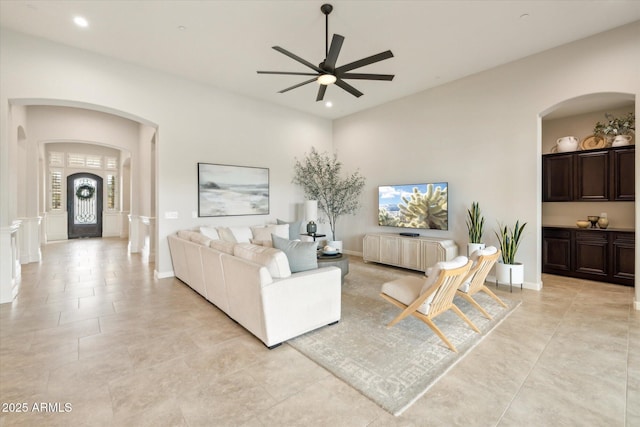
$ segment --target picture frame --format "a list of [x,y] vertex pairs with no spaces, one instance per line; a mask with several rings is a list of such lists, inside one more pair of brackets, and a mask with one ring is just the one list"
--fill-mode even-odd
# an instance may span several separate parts
[[205,163],[198,163],[198,217],[236,216],[251,215],[268,215],[270,206],[269,201],[269,168]]

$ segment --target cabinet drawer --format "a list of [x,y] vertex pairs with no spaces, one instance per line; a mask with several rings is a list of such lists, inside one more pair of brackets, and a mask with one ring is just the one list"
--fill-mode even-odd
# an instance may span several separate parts
[[575,237],[576,241],[581,240],[598,241],[607,242],[608,238],[606,232],[593,230],[594,231],[575,231]]
[[571,239],[571,233],[569,230],[565,229],[547,228],[543,228],[543,238]]

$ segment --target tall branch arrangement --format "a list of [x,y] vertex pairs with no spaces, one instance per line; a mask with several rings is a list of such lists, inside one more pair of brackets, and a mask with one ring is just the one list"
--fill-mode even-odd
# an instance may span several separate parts
[[299,185],[303,188],[305,196],[308,200],[317,200],[319,208],[327,217],[331,230],[333,240],[336,240],[335,234],[336,222],[340,216],[355,213],[361,205],[359,197],[365,187],[365,178],[357,171],[346,177],[341,177],[342,163],[338,161],[336,154],[320,153],[313,146],[310,153],[301,160],[296,159],[294,167],[294,174],[293,183]]

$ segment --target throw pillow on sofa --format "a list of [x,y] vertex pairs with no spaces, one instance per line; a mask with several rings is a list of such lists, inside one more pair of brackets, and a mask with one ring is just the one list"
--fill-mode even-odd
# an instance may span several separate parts
[[241,226],[236,227],[218,227],[217,231],[220,236],[222,240],[231,242],[236,243],[249,243],[253,236],[251,230],[248,226],[245,227]]
[[[302,221],[297,221],[289,222],[278,219],[277,220],[277,224],[288,224],[289,226],[289,235],[288,239],[291,240],[299,240],[300,238]],[[286,236],[282,236],[280,237],[284,237]]]
[[284,252],[288,260],[290,269],[292,273],[309,270],[316,269],[318,268],[317,259],[317,242],[310,242],[294,241],[282,238],[272,234],[273,247]]
[[280,237],[288,239],[289,237],[289,224],[281,224],[279,225],[272,225],[251,227],[253,237],[250,241],[255,244],[263,246],[272,247],[272,242],[271,235],[274,234]]
[[200,232],[205,236],[212,240],[218,240],[221,238],[220,237],[216,229],[212,227],[207,227],[203,226],[201,227],[200,228]]

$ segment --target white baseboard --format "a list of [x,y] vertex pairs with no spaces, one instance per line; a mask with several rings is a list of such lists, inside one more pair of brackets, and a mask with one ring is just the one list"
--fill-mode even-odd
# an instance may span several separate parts
[[172,270],[163,272],[159,272],[156,270],[154,270],[154,278],[157,279],[162,279],[171,277],[175,277],[174,271]]

